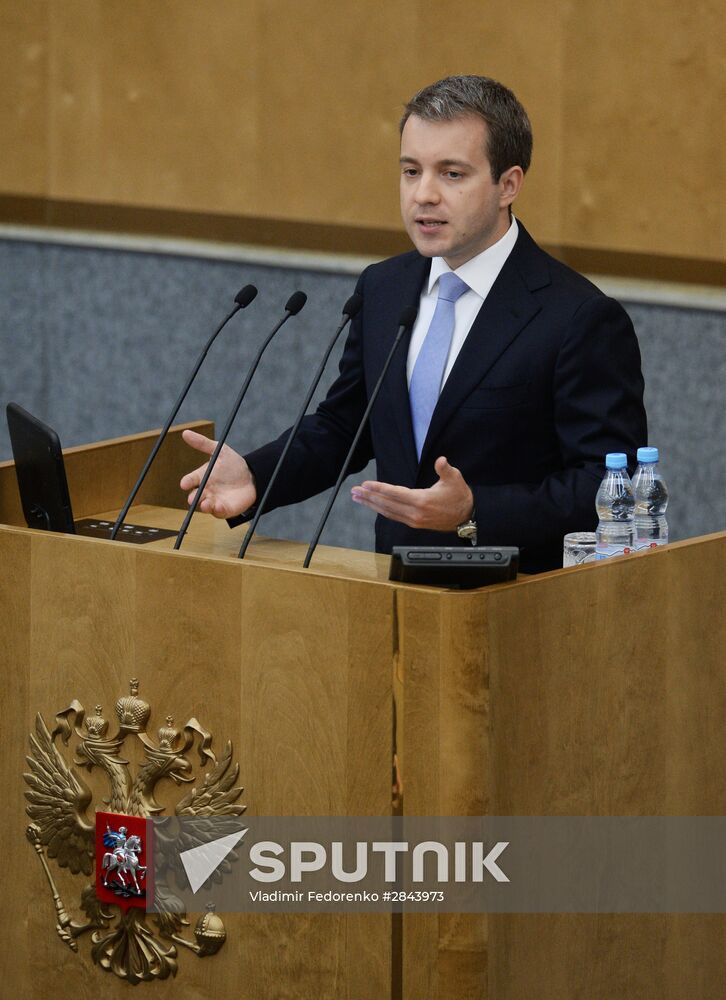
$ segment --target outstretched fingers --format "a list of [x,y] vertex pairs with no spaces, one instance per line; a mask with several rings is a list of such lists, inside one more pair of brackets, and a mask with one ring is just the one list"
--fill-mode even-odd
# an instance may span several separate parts
[[212,455],[218,442],[190,429],[185,429],[182,433],[183,440],[191,447],[208,455]]
[[399,521],[413,527],[418,526],[422,503],[421,490],[414,490],[389,484],[371,481],[366,481],[358,487],[354,487],[351,492],[351,497],[353,501],[393,520]]
[[415,489],[374,481],[367,481],[352,489],[351,496],[353,501],[364,506],[389,519],[403,523],[410,527],[448,532],[452,531],[470,515],[473,508],[473,494],[459,470],[449,464],[446,458],[442,456],[435,462],[435,470],[439,478],[430,488]]

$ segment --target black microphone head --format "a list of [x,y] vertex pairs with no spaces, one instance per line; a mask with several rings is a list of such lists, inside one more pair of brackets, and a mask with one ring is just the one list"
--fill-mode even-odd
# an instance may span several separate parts
[[412,327],[416,319],[418,308],[415,306],[408,306],[401,312],[399,320],[399,327]]
[[307,295],[303,292],[298,290],[291,295],[286,304],[285,309],[290,315],[296,315],[304,306],[307,300]]
[[234,300],[236,304],[243,308],[247,306],[256,298],[258,291],[254,285],[248,284],[241,289],[235,296]]
[[363,302],[363,297],[357,292],[351,295],[344,306],[342,311],[344,315],[352,319],[361,309]]

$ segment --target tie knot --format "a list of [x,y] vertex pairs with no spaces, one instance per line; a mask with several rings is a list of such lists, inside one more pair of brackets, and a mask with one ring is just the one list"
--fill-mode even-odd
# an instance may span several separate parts
[[467,291],[469,290],[469,286],[453,272],[446,272],[439,277],[438,282],[439,286],[438,297],[447,301],[454,303]]

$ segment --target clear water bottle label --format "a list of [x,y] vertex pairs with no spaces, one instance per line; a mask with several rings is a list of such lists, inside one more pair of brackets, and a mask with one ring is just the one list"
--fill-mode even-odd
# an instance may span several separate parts
[[624,545],[599,541],[596,546],[596,560],[601,560],[614,557],[631,554],[634,548]]

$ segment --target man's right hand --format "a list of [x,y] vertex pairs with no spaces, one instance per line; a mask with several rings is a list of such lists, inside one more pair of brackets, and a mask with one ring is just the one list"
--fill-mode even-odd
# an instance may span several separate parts
[[[243,513],[255,504],[257,495],[254,478],[245,460],[225,443],[221,451],[198,507],[201,512],[210,513],[219,518],[231,518]],[[188,445],[206,455],[212,456],[218,442],[191,430],[183,430],[182,437]],[[183,477],[180,482],[180,488],[188,493],[188,505],[193,503],[198,488],[209,463],[205,463]]]

